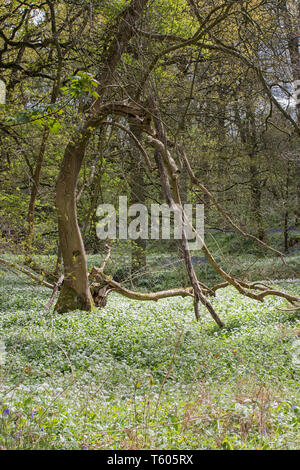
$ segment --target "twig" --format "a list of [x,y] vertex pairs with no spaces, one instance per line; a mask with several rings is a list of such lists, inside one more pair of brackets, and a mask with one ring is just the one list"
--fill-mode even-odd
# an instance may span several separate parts
[[59,279],[56,283],[53,290],[52,294],[49,300],[45,306],[44,310],[47,312],[49,311],[56,297],[58,291],[62,284],[64,279],[64,275],[62,274]]
[[111,254],[112,246],[106,245],[106,247],[108,250],[108,252],[102,264],[100,269],[102,270],[100,271],[104,271],[104,270],[109,259]]

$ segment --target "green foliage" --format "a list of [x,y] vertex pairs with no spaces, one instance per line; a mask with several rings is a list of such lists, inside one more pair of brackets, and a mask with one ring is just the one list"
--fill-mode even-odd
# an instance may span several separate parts
[[50,132],[55,134],[58,133],[61,127],[61,124],[58,120],[55,115],[59,116],[63,112],[58,105],[54,104],[49,104],[45,105],[41,105],[26,109],[19,112],[14,116],[7,116],[5,120],[9,123],[19,124],[17,125],[33,123],[41,128],[47,125],[49,128]]
[[78,98],[84,94],[89,94],[96,98],[100,97],[95,89],[100,85],[95,78],[90,73],[84,72],[78,72],[78,74],[70,79],[70,83],[68,87],[62,88],[62,91],[66,94],[70,95],[73,98]]

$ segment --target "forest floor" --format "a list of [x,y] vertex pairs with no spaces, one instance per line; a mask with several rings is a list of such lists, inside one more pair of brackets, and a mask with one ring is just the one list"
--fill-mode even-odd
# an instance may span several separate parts
[[[200,323],[195,321],[191,299],[172,298],[153,303],[130,301],[116,294],[111,295],[105,308],[88,314],[77,310],[65,316],[43,311],[51,291],[32,284],[24,277],[0,269],[0,382],[0,448],[5,449],[297,449],[300,441],[300,397],[299,388],[300,366],[300,312],[278,310],[287,307],[285,300],[269,297],[262,303],[243,298],[231,288],[220,290],[212,302],[226,326],[220,330],[203,309]],[[277,285],[289,292],[300,295],[300,280],[276,281]]]

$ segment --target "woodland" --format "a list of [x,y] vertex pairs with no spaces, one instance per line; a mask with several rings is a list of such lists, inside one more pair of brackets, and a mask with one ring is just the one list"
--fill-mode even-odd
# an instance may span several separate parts
[[[2,0],[0,7],[0,449],[173,449],[222,450],[297,449],[299,444],[300,302],[300,0]],[[129,205],[166,204],[191,232],[200,245],[193,251],[184,231],[182,238],[100,238],[97,234],[101,204],[110,204],[118,210],[120,197],[126,196]],[[188,218],[184,204],[201,204],[204,211],[204,233],[197,232],[195,216]]]

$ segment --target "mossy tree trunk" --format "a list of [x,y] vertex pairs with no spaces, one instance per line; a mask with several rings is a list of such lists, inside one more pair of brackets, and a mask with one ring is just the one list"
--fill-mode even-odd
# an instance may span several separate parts
[[69,143],[66,149],[59,176],[57,183],[56,203],[58,214],[58,224],[60,244],[64,266],[64,282],[55,309],[60,313],[71,311],[76,309],[80,309],[88,311],[92,309],[93,301],[89,286],[87,263],[85,250],[77,219],[76,196],[76,189],[78,176],[85,151],[86,139],[83,139],[79,145]]

